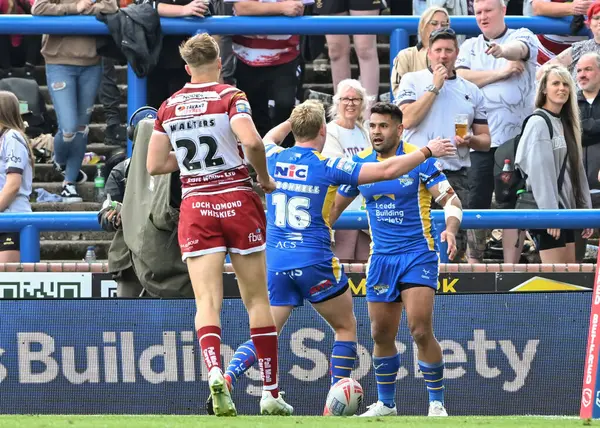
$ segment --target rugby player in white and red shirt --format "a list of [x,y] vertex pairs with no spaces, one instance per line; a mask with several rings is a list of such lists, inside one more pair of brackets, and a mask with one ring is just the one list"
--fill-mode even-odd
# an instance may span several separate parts
[[178,235],[183,259],[187,264],[195,296],[197,309],[195,323],[203,358],[209,374],[208,378],[215,414],[219,416],[235,416],[237,412],[221,367],[221,339],[220,316],[223,294],[222,274],[225,257],[228,252],[236,274],[241,296],[248,311],[251,337],[256,348],[264,386],[260,406],[261,414],[288,415],[294,411],[279,394],[277,380],[277,335],[269,304],[266,285],[265,240],[266,223],[262,202],[253,189],[242,146],[249,161],[257,172],[258,183],[265,192],[270,193],[275,189],[275,183],[267,171],[264,146],[252,120],[250,107],[245,93],[234,87],[218,83],[221,66],[218,43],[209,34],[198,34],[180,46],[180,53],[186,64],[185,69],[191,76],[191,81],[165,101],[159,109],[148,151],[147,168],[151,175],[170,173],[179,169],[182,183],[182,197]]

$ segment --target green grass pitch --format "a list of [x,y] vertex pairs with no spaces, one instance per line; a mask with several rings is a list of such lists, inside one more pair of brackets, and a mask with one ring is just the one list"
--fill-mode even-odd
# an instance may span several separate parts
[[241,416],[234,418],[220,418],[205,416],[124,416],[120,415],[110,416],[56,416],[52,415],[36,416],[5,416],[0,416],[0,428],[56,428],[60,427],[127,428],[185,428],[189,427],[214,428],[294,428],[306,427],[327,428],[340,427],[344,428],[363,427],[375,428],[382,427],[423,428],[427,427],[464,428],[478,427],[489,428],[560,428],[595,426],[600,427],[600,422],[583,421],[577,418],[524,416],[486,417],[464,417],[460,416],[444,418],[405,417],[368,418],[346,417],[287,417]]

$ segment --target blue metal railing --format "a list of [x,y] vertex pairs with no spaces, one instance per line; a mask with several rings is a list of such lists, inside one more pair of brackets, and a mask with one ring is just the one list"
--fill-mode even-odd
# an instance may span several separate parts
[[[162,18],[161,23],[164,34],[194,34],[198,32],[207,32],[211,34],[289,34],[290,27],[297,34],[315,35],[322,34],[390,34],[390,65],[400,50],[408,46],[408,35],[417,33],[419,17],[409,16],[315,16],[311,17],[227,17],[193,18]],[[21,232],[21,262],[35,262],[40,260],[40,231],[75,231],[100,230],[94,212],[38,212],[25,214],[0,214],[0,231]],[[600,227],[600,214],[592,210],[564,211],[508,211],[472,211],[466,210],[462,228],[513,228],[517,226],[521,228],[547,228]],[[108,35],[108,30],[104,24],[89,16],[37,17],[26,15],[0,15],[0,34],[69,34]],[[526,27],[535,33],[570,34],[570,18],[516,17],[506,17],[506,23],[511,28]],[[128,117],[140,106],[146,105],[146,80],[137,78],[129,66],[128,71]],[[342,215],[334,228],[347,229],[368,228],[364,212],[350,212]],[[452,28],[460,34],[475,35],[480,33],[473,17],[452,16]],[[443,225],[443,213],[434,211],[434,221],[440,230]]]
[[[469,229],[516,228],[515,222],[518,218],[518,227],[524,229],[562,228],[563,229],[588,227],[593,228],[600,228],[600,210],[521,210],[517,212],[513,210],[465,210],[461,228]],[[21,262],[36,262],[40,260],[40,232],[47,231],[102,231],[97,220],[97,212],[35,212],[33,213],[6,213],[0,214],[0,230],[7,232],[20,232],[21,244]],[[334,229],[368,229],[367,217],[364,211],[343,212],[339,220],[334,224]],[[444,212],[439,210],[433,210],[433,221],[439,231],[444,229]]]

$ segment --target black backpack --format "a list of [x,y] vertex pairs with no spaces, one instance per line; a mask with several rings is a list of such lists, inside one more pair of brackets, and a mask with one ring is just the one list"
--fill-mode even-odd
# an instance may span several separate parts
[[35,138],[42,134],[54,134],[56,124],[48,114],[44,98],[36,81],[29,79],[12,77],[6,78],[0,80],[0,90],[11,92],[16,96],[25,108],[26,111],[22,112],[22,119],[27,122],[26,135],[30,138]]
[[[548,115],[541,111],[536,111],[524,120],[520,133],[497,148],[494,157],[494,163],[495,199],[498,204],[506,206],[515,206],[517,199],[517,192],[525,188],[526,182],[526,178],[515,166],[515,158],[519,142],[528,120],[533,116],[539,116],[545,119],[552,140],[553,136],[553,127],[550,119]],[[512,166],[512,173],[508,177],[503,175],[503,169],[507,158]]]

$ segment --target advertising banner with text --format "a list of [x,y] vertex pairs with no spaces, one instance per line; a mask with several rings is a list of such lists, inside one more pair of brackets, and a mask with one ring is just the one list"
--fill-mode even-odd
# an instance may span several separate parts
[[[88,299],[0,299],[0,412],[22,414],[201,414],[208,389],[193,324],[195,311],[194,300]],[[445,294],[436,297],[434,329],[444,351],[447,407],[452,415],[496,415],[519,414],[572,415],[578,413],[591,299],[591,292],[562,292],[555,293]],[[333,340],[333,333],[309,305],[295,310],[280,338],[280,385],[298,415],[317,415],[321,413],[329,385],[328,362]],[[402,359],[397,379],[397,402],[400,415],[425,415],[427,411],[427,393],[416,363],[416,348],[403,321],[396,343]],[[365,388],[365,405],[376,401],[376,388],[371,356],[372,344],[365,299],[355,299],[355,311],[358,323],[359,357],[352,376]],[[223,356],[227,363],[237,346],[249,338],[246,313],[240,299],[227,299],[223,311]],[[258,369],[253,368],[238,383],[232,395],[241,414],[257,414],[261,386]]]

